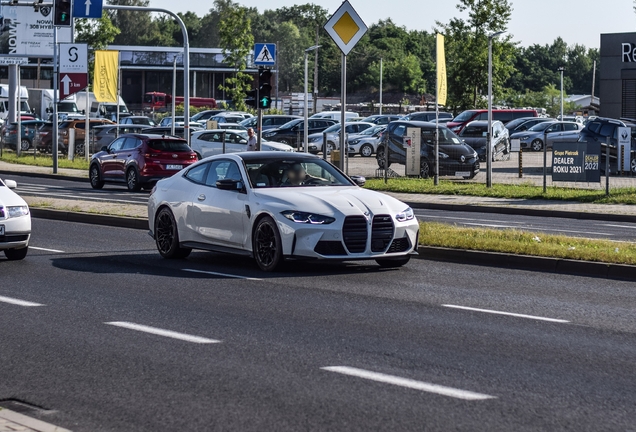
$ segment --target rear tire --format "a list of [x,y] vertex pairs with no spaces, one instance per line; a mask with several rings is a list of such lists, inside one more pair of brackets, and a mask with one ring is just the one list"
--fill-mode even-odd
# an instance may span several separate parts
[[179,246],[179,236],[176,222],[172,213],[169,209],[164,207],[158,213],[155,219],[155,228],[154,233],[157,249],[162,257],[169,259],[181,259],[185,258],[191,253],[192,249],[190,248],[184,248]]
[[[379,169],[385,169],[385,151],[384,145],[380,147],[378,147],[376,154],[376,158],[378,165]],[[390,167],[391,164],[390,161],[386,164],[387,165],[386,167]]]
[[28,252],[28,246],[23,248],[17,249],[8,249],[4,250],[5,255],[8,260],[12,261],[17,260],[21,260],[25,258]]
[[139,180],[139,176],[136,169],[134,167],[130,167],[126,172],[126,180],[127,186],[129,191],[133,192],[137,192],[141,190],[141,185]]
[[431,169],[428,160],[425,159],[421,161],[420,172],[420,177],[424,179],[426,179],[430,177],[431,173]]
[[21,141],[20,150],[23,151],[28,151],[31,145],[31,144],[28,138],[22,138]]
[[376,259],[377,264],[378,264],[383,268],[396,268],[401,267],[407,264],[410,260],[410,255],[407,256],[396,258]]

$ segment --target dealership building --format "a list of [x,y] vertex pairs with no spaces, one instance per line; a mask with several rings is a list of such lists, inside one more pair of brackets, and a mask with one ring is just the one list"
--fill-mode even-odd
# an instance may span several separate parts
[[602,102],[599,114],[604,117],[636,119],[636,33],[617,33],[615,34],[602,34],[600,48],[600,98]]

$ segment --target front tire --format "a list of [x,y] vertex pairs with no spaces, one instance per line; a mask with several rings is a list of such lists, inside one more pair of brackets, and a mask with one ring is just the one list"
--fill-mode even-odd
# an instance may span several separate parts
[[424,179],[426,179],[430,177],[431,173],[431,168],[429,162],[425,159],[421,161],[420,172],[420,177]]
[[4,250],[5,255],[8,260],[12,261],[17,260],[21,260],[25,258],[28,252],[28,246],[23,248],[17,249],[8,249]]
[[91,185],[93,189],[102,189],[104,185],[104,181],[101,178],[100,172],[98,166],[96,165],[92,165],[89,172],[89,176]]
[[282,247],[282,241],[278,229],[274,220],[270,217],[266,216],[259,221],[254,231],[253,240],[253,253],[256,261],[261,270],[268,272],[274,271],[279,267],[283,260]]
[[129,191],[133,192],[137,192],[141,190],[141,184],[139,180],[139,176],[136,169],[132,167],[127,170],[126,175],[126,180],[127,186]]
[[531,142],[531,149],[536,152],[541,151],[543,148],[543,141],[537,138]]
[[359,151],[361,156],[364,157],[371,157],[373,154],[373,146],[372,146],[369,144],[363,144]]
[[396,258],[376,259],[377,264],[378,264],[383,268],[396,268],[401,267],[407,264],[410,260],[410,255],[407,256]]
[[184,248],[179,246],[179,236],[176,222],[172,213],[168,208],[162,208],[157,215],[155,221],[155,230],[154,232],[157,249],[162,257],[169,259],[180,259],[185,258],[191,253],[192,249],[190,248]]

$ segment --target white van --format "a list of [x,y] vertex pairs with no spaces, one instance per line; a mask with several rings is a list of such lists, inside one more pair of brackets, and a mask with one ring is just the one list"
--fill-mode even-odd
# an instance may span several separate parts
[[[76,103],[79,110],[85,110],[87,105],[87,99],[88,101],[88,105],[90,110],[89,115],[92,118],[105,118],[109,120],[115,121],[117,110],[117,104],[110,102],[98,102],[95,97],[93,92],[78,92],[76,95]],[[130,114],[123,99],[119,95],[119,114]]]
[[[340,122],[341,120],[342,112],[338,111],[322,111],[324,112],[316,113],[309,118],[316,119],[329,119],[334,120]],[[360,118],[358,113],[346,111],[345,114],[345,121],[349,121],[351,119],[356,118]]]

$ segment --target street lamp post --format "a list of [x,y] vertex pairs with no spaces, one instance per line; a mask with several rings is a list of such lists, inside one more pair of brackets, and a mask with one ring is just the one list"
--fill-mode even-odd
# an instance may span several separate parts
[[561,118],[560,116],[560,121],[563,121],[564,111],[564,99],[563,84],[563,80],[564,72],[565,68],[562,66],[557,69],[560,73],[561,97],[560,112]]
[[314,45],[314,46],[307,48],[304,53],[304,64],[305,68],[304,85],[304,131],[303,146],[306,153],[308,152],[308,53],[318,49],[321,45]]
[[492,188],[492,39],[504,33],[502,30],[489,35],[488,42],[488,122],[487,145],[486,159],[487,167],[487,187]]

